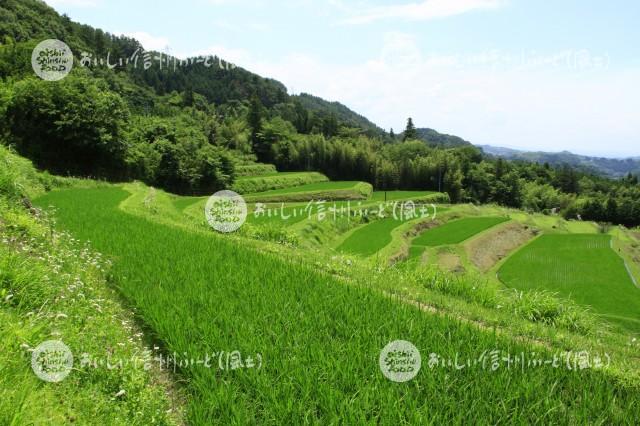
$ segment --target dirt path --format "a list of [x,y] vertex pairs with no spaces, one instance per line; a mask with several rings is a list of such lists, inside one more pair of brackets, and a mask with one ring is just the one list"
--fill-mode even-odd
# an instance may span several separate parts
[[507,256],[514,250],[526,243],[537,235],[537,231],[529,226],[518,223],[510,223],[496,231],[487,233],[478,238],[471,241],[464,245],[470,261],[483,272],[490,270],[494,265]]

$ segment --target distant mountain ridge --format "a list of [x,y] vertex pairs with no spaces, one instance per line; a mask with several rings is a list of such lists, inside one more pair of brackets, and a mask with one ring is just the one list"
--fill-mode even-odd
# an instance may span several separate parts
[[[431,146],[443,148],[456,148],[466,146],[473,146],[471,143],[457,136],[440,133],[434,129],[428,128],[416,128],[416,138]],[[399,136],[403,139],[404,135],[403,131]]]
[[547,163],[551,165],[559,165],[566,164],[592,172],[608,176],[617,178],[625,176],[629,174],[640,174],[640,157],[634,157],[625,159],[621,159],[587,156],[575,154],[568,151],[557,152],[525,151],[488,145],[478,145],[485,153],[494,156],[501,157],[508,160],[516,160],[540,163]]

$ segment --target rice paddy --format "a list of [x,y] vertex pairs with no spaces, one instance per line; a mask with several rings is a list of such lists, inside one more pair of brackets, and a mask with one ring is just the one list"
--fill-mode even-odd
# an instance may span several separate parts
[[425,246],[429,247],[453,244],[458,244],[484,231],[509,220],[508,218],[500,217],[469,217],[448,222],[443,225],[429,229],[413,240],[413,246]]
[[[42,206],[55,205],[59,225],[113,259],[112,280],[167,352],[201,359],[207,354],[240,351],[245,367],[234,369],[194,364],[176,369],[188,391],[188,423],[192,424],[279,424],[292,422],[362,424],[397,424],[464,423],[473,418],[492,423],[588,423],[633,423],[640,413],[636,390],[597,370],[572,371],[562,368],[484,369],[427,364],[431,353],[445,359],[478,359],[484,350],[498,349],[510,354],[535,352],[538,357],[553,357],[545,349],[476,328],[445,316],[427,314],[408,304],[390,299],[369,288],[352,287],[304,264],[293,263],[280,256],[260,253],[219,236],[163,225],[120,211],[117,206],[129,195],[120,188],[54,191],[36,201]],[[388,381],[381,373],[377,362],[380,351],[388,342],[398,339],[411,340],[422,353],[423,368],[412,382],[401,384]],[[257,355],[261,356],[260,368],[246,366],[249,354],[257,364]]]
[[338,246],[337,250],[342,252],[364,256],[369,256],[374,254],[386,246],[392,241],[391,232],[396,228],[404,223],[403,221],[389,217],[372,222],[357,229],[343,242]]
[[611,236],[602,234],[559,234],[541,236],[514,254],[499,270],[499,278],[510,287],[522,290],[548,290],[593,308],[594,311],[616,322],[640,331],[640,289],[634,285],[622,259],[611,249]]
[[[370,256],[378,252],[392,242],[392,231],[407,222],[390,216],[364,225],[357,229],[337,247],[337,251],[364,256]],[[445,208],[441,208],[437,211],[442,213],[448,210]]]

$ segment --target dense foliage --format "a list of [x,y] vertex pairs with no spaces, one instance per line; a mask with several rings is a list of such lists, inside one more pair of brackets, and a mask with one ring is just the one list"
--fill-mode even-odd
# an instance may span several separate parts
[[453,202],[493,203],[536,211],[561,213],[566,217],[618,223],[630,226],[640,226],[640,190],[636,175],[617,180],[606,179],[569,166],[501,160],[489,157],[462,139],[415,126],[411,118],[401,135],[385,132],[339,103],[330,103],[307,94],[289,96],[282,84],[253,74],[240,68],[192,66],[169,69],[134,67],[75,67],[71,74],[59,82],[38,81],[30,69],[30,53],[38,39],[56,37],[66,41],[77,54],[85,49],[100,57],[109,52],[115,57],[129,56],[142,46],[136,41],[72,22],[37,0],[7,0],[0,5],[0,41],[0,76],[3,82],[0,91],[3,139],[43,168],[56,173],[116,179],[139,179],[178,193],[205,193],[233,185],[236,166],[250,166],[254,160],[274,164],[282,171],[319,171],[336,180],[360,180],[372,183],[378,189],[446,191]]

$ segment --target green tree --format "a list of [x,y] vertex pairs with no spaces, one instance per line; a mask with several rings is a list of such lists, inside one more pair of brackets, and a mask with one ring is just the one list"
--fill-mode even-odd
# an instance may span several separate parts
[[37,166],[59,174],[114,178],[124,178],[127,174],[125,163],[127,144],[124,133],[130,116],[129,110],[124,100],[116,93],[109,90],[101,80],[81,76],[71,75],[60,81],[52,82],[33,79],[24,80],[15,84],[12,96],[6,108],[6,118],[11,140],[21,154],[31,158]]
[[332,111],[328,116],[323,119],[322,128],[322,133],[327,137],[332,137],[338,134],[338,123],[337,116]]
[[417,131],[415,126],[411,117],[409,119],[408,117],[406,128],[403,137],[403,141],[415,139],[417,138]]
[[254,153],[255,153],[259,161],[267,162],[270,154],[270,148],[264,139],[262,134],[263,124],[264,108],[258,96],[254,94],[251,99],[250,105],[247,117],[247,121],[250,132],[250,139]]

